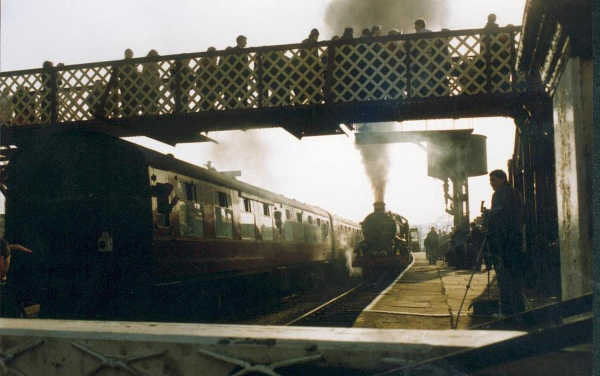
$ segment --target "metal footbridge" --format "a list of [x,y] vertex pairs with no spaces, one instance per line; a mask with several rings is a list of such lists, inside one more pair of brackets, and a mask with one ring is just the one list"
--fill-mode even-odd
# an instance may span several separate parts
[[2,116],[2,145],[16,145],[44,132],[84,127],[120,136],[144,135],[170,144],[205,141],[207,132],[223,130],[282,127],[297,137],[337,134],[342,132],[340,123],[351,127],[354,123],[491,116],[511,116],[531,91],[524,74],[517,72],[516,65],[521,28],[510,26],[501,28],[451,31],[261,47],[150,57],[0,73],[0,93],[13,107]]

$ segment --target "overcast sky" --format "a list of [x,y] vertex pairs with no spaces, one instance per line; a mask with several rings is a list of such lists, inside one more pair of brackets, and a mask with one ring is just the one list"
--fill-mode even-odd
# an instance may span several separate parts
[[[212,1],[156,0],[2,0],[1,5],[1,30],[0,71],[40,68],[44,60],[70,64],[121,59],[125,48],[132,48],[138,57],[143,56],[151,49],[156,49],[161,55],[205,51],[210,45],[220,49],[235,44],[236,35],[243,34],[248,37],[248,46],[296,43],[305,38],[313,27],[321,29],[321,40],[329,39],[334,35],[341,35],[340,25],[350,24],[356,28],[381,24],[385,33],[391,28],[401,29],[406,33],[413,33],[412,18],[414,13],[432,21],[427,25],[431,30],[477,28],[485,25],[487,13],[497,13],[499,25],[521,24],[525,0],[332,0],[216,0]],[[306,138],[301,141],[279,129],[242,132],[217,132],[208,135],[219,141],[219,145],[204,143],[173,147],[145,140],[143,144],[201,166],[210,159],[218,170],[242,170],[242,180],[307,203],[314,204],[358,222],[372,210],[373,193],[352,137],[340,136]],[[408,144],[395,144],[390,149],[390,177],[385,200],[389,209],[404,215],[414,224],[435,222],[450,223],[444,212],[442,182],[427,176],[426,154],[419,146]],[[403,123],[403,130],[474,128],[474,133],[488,136],[488,169],[506,169],[506,162],[512,156],[515,128],[511,118],[463,119],[453,121]],[[472,218],[477,215],[481,199],[490,202],[492,192],[486,176],[469,179]]]

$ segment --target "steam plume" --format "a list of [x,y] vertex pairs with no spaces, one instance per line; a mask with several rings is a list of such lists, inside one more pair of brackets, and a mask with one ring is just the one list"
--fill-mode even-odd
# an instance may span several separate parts
[[380,201],[384,203],[390,162],[387,144],[373,144],[369,145],[356,145],[361,153],[366,174],[369,177],[374,194],[374,201],[376,202]]
[[350,26],[354,27],[355,37],[359,37],[361,28],[381,25],[385,36],[391,28],[396,28],[406,33],[414,33],[414,21],[419,18],[425,19],[427,23],[427,28],[436,31],[447,26],[445,22],[450,9],[449,0],[372,0],[368,1],[362,0],[333,0],[326,9],[325,18],[326,23],[334,34],[340,35],[345,27]]

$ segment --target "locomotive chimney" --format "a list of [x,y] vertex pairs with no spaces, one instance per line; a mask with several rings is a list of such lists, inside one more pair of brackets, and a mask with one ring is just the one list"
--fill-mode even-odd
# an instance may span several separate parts
[[385,203],[381,201],[380,201],[373,203],[374,208],[374,212],[385,212]]

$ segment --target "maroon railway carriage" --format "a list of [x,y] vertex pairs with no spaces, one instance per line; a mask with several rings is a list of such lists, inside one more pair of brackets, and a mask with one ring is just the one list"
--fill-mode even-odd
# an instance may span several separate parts
[[[355,223],[337,217],[320,208],[302,203],[203,168],[173,158],[107,135],[94,132],[69,131],[51,135],[41,144],[20,148],[9,164],[7,184],[9,194],[6,217],[6,235],[8,239],[34,249],[34,254],[14,258],[8,280],[19,286],[14,293],[22,300],[41,301],[40,316],[54,318],[92,318],[137,319],[148,309],[145,303],[155,300],[161,286],[188,285],[254,274],[278,274],[288,278],[301,277],[295,270],[322,270],[326,266],[344,263],[345,251],[353,249],[361,237],[360,227]],[[170,212],[168,206],[176,195],[179,199]]]

